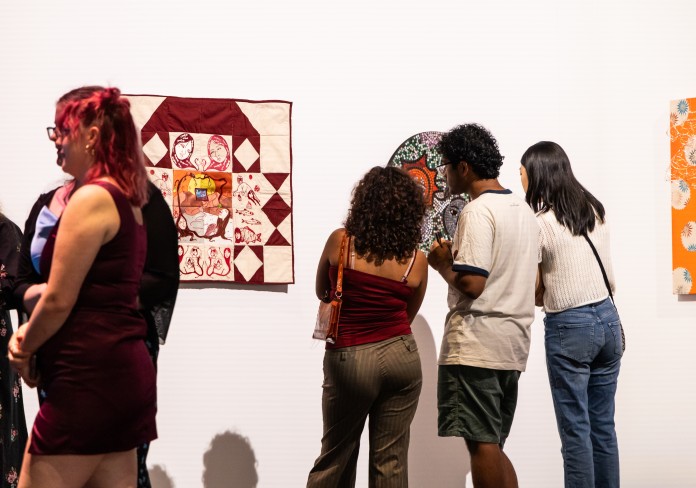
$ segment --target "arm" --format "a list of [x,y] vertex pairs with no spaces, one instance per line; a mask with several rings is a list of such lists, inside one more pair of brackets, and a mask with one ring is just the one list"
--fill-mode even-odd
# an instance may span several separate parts
[[428,264],[427,259],[422,251],[417,251],[416,258],[411,272],[409,281],[412,282],[414,278],[420,277],[420,281],[414,289],[412,294],[407,304],[407,311],[409,322],[412,322],[417,314],[423,301],[427,286],[428,276]]
[[329,276],[329,269],[332,263],[336,263],[342,239],[346,229],[336,229],[328,238],[318,264],[317,269],[315,285],[315,291],[316,295],[320,300],[324,298],[327,292],[331,291],[331,282]]
[[535,293],[535,305],[540,307],[544,306],[543,300],[545,288],[542,277],[542,273],[541,264],[539,264],[538,269],[536,280]]
[[474,300],[480,297],[484,291],[492,262],[492,247],[495,224],[494,219],[489,209],[467,205],[460,214],[454,238],[455,244],[446,240],[439,244],[434,241],[428,260],[432,267],[438,271],[448,284],[470,299]]
[[428,262],[445,280],[450,285],[472,300],[477,299],[483,292],[488,278],[479,274],[468,272],[457,272],[452,269],[454,259],[451,252],[452,246],[451,241],[443,241],[439,244],[434,241],[428,256]]
[[95,185],[88,185],[76,191],[62,215],[60,226],[56,239],[51,272],[46,288],[39,301],[29,322],[23,326],[23,332],[20,336],[21,340],[16,345],[19,353],[32,354],[61,328],[76,301],[85,278],[101,246],[112,239],[116,234],[121,223],[115,204],[107,190]]

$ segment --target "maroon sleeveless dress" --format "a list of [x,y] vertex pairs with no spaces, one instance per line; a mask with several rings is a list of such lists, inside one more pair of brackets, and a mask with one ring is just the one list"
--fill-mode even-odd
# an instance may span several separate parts
[[[120,227],[115,237],[101,247],[83,283],[76,303],[62,327],[37,352],[37,363],[46,397],[37,415],[32,432],[29,452],[37,455],[60,454],[96,454],[129,450],[156,438],[156,383],[154,366],[145,346],[146,322],[137,310],[136,302],[146,251],[146,229],[136,222],[130,204],[118,188],[108,182],[94,182],[111,193],[120,217]],[[56,235],[60,225],[59,220],[46,242],[41,258],[40,267],[45,280],[49,277]]]

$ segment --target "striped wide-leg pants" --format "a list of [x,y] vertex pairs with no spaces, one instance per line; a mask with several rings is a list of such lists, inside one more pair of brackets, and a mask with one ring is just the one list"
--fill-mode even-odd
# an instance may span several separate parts
[[369,488],[402,488],[408,486],[407,466],[410,424],[415,414],[422,385],[422,375],[420,359],[413,335],[405,335],[374,343],[326,351],[324,359],[324,378],[322,404],[324,429],[321,453],[310,472],[307,488],[341,488],[354,486],[360,439],[365,422],[369,415]]

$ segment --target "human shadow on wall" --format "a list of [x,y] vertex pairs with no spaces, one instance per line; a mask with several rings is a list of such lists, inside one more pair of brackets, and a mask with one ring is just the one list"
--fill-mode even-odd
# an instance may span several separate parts
[[411,428],[408,466],[409,474],[409,484],[415,487],[436,486],[440,488],[461,488],[466,486],[466,477],[470,470],[469,456],[463,439],[458,437],[437,437],[437,363],[436,350],[432,332],[428,324],[422,316],[418,314],[411,326],[419,351],[422,365],[423,377],[422,389],[417,410]]
[[156,465],[148,470],[150,479],[151,487],[154,488],[174,488],[173,480],[169,476],[165,469],[160,465]]
[[258,483],[258,475],[256,470],[257,462],[255,456],[248,439],[238,434],[227,431],[212,438],[209,449],[203,455],[204,470],[202,478],[204,488],[256,488]]

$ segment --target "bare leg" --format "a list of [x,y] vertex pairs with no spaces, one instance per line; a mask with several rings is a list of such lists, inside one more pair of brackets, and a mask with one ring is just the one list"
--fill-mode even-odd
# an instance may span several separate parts
[[518,481],[515,470],[511,462],[502,449],[500,447],[500,452],[503,459],[504,467],[506,474],[506,480],[511,488],[518,488]]
[[26,452],[19,480],[18,488],[81,488],[85,485],[99,462],[102,455],[89,456],[69,455],[34,455]]
[[466,442],[470,453],[471,459],[472,479],[475,488],[518,488],[518,483],[515,471],[510,461],[501,449],[500,445],[492,443],[483,443],[467,440]]
[[18,488],[80,488],[84,487],[97,488],[136,488],[137,466],[135,449],[129,451],[95,455],[33,455],[28,452],[28,441],[19,481]]
[[103,458],[97,467],[94,473],[85,486],[89,488],[135,488],[137,485],[137,461],[136,448],[128,451],[116,452],[104,454]]

